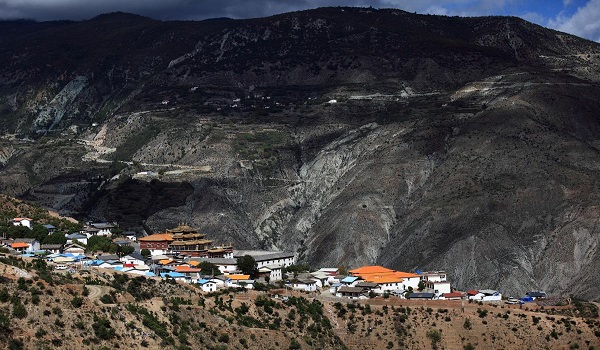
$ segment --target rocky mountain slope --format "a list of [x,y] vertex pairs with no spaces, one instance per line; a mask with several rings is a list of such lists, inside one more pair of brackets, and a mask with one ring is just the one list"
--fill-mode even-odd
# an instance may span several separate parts
[[119,12],[80,22],[0,22],[0,60],[7,62],[0,81],[0,127],[4,132],[0,144],[0,190],[69,214],[119,221],[125,226],[162,230],[185,220],[223,242],[232,241],[237,247],[286,249],[298,252],[298,258],[316,265],[352,266],[376,263],[399,269],[447,269],[456,288],[498,288],[509,294],[535,289],[598,299],[600,287],[594,273],[600,266],[598,243],[600,140],[599,101],[600,45],[515,18],[499,17],[465,18],[417,15],[395,10],[327,8],[251,20],[218,20],[198,22],[162,22]]

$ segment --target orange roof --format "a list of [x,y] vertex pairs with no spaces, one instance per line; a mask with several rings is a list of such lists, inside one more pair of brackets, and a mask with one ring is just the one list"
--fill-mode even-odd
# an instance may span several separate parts
[[250,275],[236,274],[231,274],[233,275],[228,275],[227,277],[233,280],[248,280],[250,279]]
[[11,247],[14,248],[27,248],[30,246],[26,243],[22,242],[14,242],[16,243],[11,243]]
[[25,220],[32,221],[32,219],[28,218],[14,218],[13,221],[20,221]]
[[198,261],[189,261],[188,264],[192,266],[196,266],[195,267],[200,265],[200,262]]
[[159,260],[159,264],[164,265],[166,265],[174,261],[171,259],[162,259],[164,260]]
[[388,283],[399,283],[403,281],[404,280],[400,277],[390,274],[391,275],[375,276],[369,276],[364,278],[365,281],[379,284]]
[[193,268],[189,266],[181,265],[183,266],[175,266],[176,272],[185,273],[197,273],[201,272],[201,269],[195,268]]
[[352,270],[350,270],[349,273],[356,276],[357,275],[373,274],[377,274],[390,273],[395,271],[384,267],[380,266],[365,266]]
[[170,234],[154,234],[149,236],[143,237],[138,239],[138,241],[150,242],[163,241],[173,241],[172,235]]

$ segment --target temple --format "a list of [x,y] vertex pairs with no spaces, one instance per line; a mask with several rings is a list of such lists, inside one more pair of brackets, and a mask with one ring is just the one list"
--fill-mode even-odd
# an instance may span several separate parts
[[166,230],[166,233],[150,235],[139,239],[140,245],[140,249],[149,249],[152,255],[173,254],[182,255],[192,257],[223,258],[233,258],[233,249],[231,244],[227,245],[217,246],[213,245],[213,240],[207,239],[205,234],[187,225],[179,225],[177,228]]

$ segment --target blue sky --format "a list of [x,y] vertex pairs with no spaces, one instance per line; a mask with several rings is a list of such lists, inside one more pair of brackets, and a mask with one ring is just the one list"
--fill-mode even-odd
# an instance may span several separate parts
[[191,20],[218,17],[245,18],[266,16],[286,12],[326,6],[372,6],[376,8],[397,8],[412,12],[423,13],[468,16],[495,15],[510,15],[517,16],[541,25],[574,34],[600,43],[600,0],[437,0],[90,0],[0,0],[0,19],[29,18],[40,20],[70,19],[77,20],[90,18],[98,14],[116,11],[122,11],[135,13],[158,19],[180,19]]

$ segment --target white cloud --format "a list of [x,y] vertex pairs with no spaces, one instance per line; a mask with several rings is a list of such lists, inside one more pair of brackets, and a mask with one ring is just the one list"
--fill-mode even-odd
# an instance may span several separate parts
[[561,13],[555,18],[548,21],[548,26],[555,29],[595,41],[600,42],[600,0],[589,0],[583,7],[579,7],[575,13],[571,16],[565,16]]
[[539,13],[535,12],[527,12],[527,13],[520,15],[520,17],[528,21],[542,25],[544,25],[547,21],[547,20],[544,16]]

